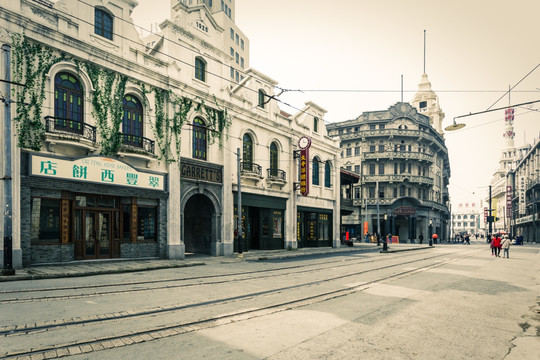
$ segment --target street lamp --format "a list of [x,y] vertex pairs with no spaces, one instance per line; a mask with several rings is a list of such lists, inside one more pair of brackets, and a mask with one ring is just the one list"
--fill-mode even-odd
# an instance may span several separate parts
[[454,117],[452,125],[447,126],[444,130],[447,131],[453,131],[458,130],[466,126],[466,124],[462,123],[456,123],[456,119],[485,113],[490,112],[501,110],[504,110],[508,108],[513,108],[525,105],[527,105],[535,103],[540,102],[540,100],[534,100],[536,101],[532,101],[508,106],[499,108],[491,109],[474,113],[471,113]]

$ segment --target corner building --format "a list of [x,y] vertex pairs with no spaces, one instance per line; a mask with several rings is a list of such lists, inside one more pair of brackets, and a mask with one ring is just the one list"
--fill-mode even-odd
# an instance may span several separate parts
[[[150,257],[183,259],[186,253],[202,253],[216,256],[233,254],[238,245],[235,236],[238,186],[241,182],[244,250],[295,248],[301,246],[339,246],[339,143],[327,135],[322,107],[310,102],[296,115],[282,112],[273,96],[277,81],[249,66],[249,40],[234,23],[235,1],[171,1],[171,18],[162,22],[158,33],[141,38],[129,16],[138,2],[129,0],[111,2],[66,0],[15,0],[0,4],[0,40],[7,48],[0,61],[2,73],[9,67],[11,80],[17,83],[33,83],[32,87],[2,88],[2,94],[12,94],[11,114],[0,113],[0,126],[12,122],[11,155],[13,222],[12,247],[14,268],[33,264],[91,259],[132,258]],[[299,139],[304,135],[311,139],[309,164],[315,181],[305,197],[295,189],[299,179],[297,152]],[[0,221],[0,240],[3,238],[3,217]],[[0,204],[4,208],[7,200],[2,198]],[[28,68],[37,70],[30,75]],[[237,152],[241,161],[238,169]]]
[[365,231],[375,234],[378,230],[383,237],[389,234],[397,236],[400,242],[418,242],[421,234],[426,243],[432,234],[436,232],[440,239],[448,239],[450,235],[449,197],[448,188],[450,174],[448,152],[443,137],[440,123],[444,115],[438,105],[438,101],[424,73],[419,92],[413,101],[417,108],[406,102],[399,102],[386,110],[365,112],[356,119],[330,124],[328,130],[330,135],[340,139],[342,166],[360,175],[360,182],[354,185],[351,191],[355,207],[354,213],[343,218],[342,231],[350,231],[356,236],[364,236]]

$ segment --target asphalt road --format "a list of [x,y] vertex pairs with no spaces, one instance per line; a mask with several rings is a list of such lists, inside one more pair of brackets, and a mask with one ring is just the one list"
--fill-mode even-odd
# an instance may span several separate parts
[[439,245],[426,250],[384,254],[376,252],[335,254],[279,260],[214,263],[202,266],[76,278],[3,283],[0,292],[0,358],[33,359],[63,357],[74,359],[421,359],[539,359],[540,349],[540,276],[539,247],[512,246],[509,259],[493,257],[487,245],[480,242],[472,245]]

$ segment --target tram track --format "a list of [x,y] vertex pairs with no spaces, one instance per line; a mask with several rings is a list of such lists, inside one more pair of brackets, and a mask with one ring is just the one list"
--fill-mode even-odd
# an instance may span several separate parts
[[[168,290],[178,288],[214,285],[226,283],[252,280],[256,278],[266,278],[274,276],[272,273],[284,271],[292,271],[288,273],[278,274],[282,276],[309,272],[324,271],[330,268],[344,267],[361,264],[367,264],[379,261],[379,259],[367,259],[351,258],[339,260],[341,263],[330,261],[315,264],[297,265],[271,269],[206,276],[200,276],[129,282],[106,284],[62,287],[35,289],[7,290],[1,290],[0,295],[35,293],[69,291],[79,291],[93,289],[108,289],[118,287],[147,285],[158,284],[169,284],[164,286],[151,286],[140,288],[119,290],[99,291],[88,293],[73,294],[23,297],[0,299],[0,304],[9,304],[44,301],[71,300],[102,296],[145,292],[150,291]],[[172,283],[181,283],[183,282],[190,282],[176,285],[169,285]],[[245,276],[234,280],[233,276]],[[408,257],[409,254],[405,254],[398,257]],[[330,265],[327,267],[321,267],[321,265]],[[299,272],[298,269],[306,269]]]
[[[173,336],[206,328],[214,327],[228,323],[245,320],[336,298],[365,290],[377,284],[422,272],[459,260],[473,256],[484,250],[464,253],[448,259],[387,275],[352,286],[324,292],[320,292],[286,301],[280,301],[264,306],[242,310],[222,315],[212,316],[198,320],[153,327],[144,330],[128,332],[96,339],[79,341],[34,349],[25,352],[7,353],[1,358],[12,359],[22,358],[38,354],[46,359],[71,355],[77,353],[95,351],[101,349],[124,346],[139,342]],[[116,314],[106,314],[98,315],[93,319],[82,319],[78,321],[66,321],[48,325],[26,324],[14,329],[3,329],[0,335],[5,336],[13,336],[32,333],[38,331],[47,331],[62,327],[83,326],[94,323],[153,315],[159,313],[179,311],[197,307],[204,307],[268,295],[318,284],[344,278],[344,274],[337,277],[333,277],[291,286],[250,293],[222,299],[210,300],[204,303],[186,304],[164,308],[149,309],[138,312],[128,312]],[[427,260],[426,257],[358,272],[346,276],[356,276],[368,273]]]

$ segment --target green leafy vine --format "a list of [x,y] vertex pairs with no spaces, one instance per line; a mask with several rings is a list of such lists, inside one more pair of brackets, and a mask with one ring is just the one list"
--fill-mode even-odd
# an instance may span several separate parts
[[17,83],[24,84],[24,86],[18,85],[14,86],[12,91],[16,101],[16,115],[13,119],[16,124],[19,147],[39,151],[43,143],[45,134],[45,126],[42,120],[42,108],[45,97],[45,89],[46,75],[52,65],[62,60],[62,56],[55,56],[50,48],[48,48],[38,43],[32,43],[22,34],[14,34],[12,37],[12,65],[13,81]]
[[84,62],[85,68],[94,87],[94,92],[92,98],[93,109],[92,114],[96,117],[101,136],[101,152],[105,155],[115,155],[123,144],[123,139],[120,127],[122,123],[123,115],[123,101],[128,77],[117,73],[110,70],[99,67],[95,64]]

